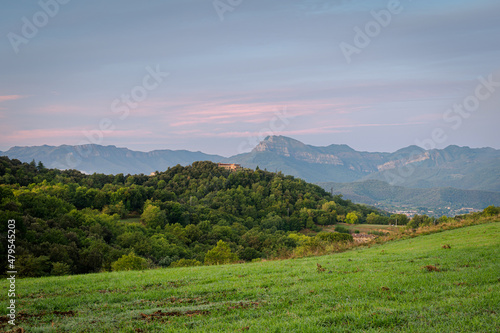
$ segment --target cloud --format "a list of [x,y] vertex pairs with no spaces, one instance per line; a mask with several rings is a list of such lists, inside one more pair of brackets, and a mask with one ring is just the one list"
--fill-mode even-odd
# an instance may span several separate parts
[[56,104],[54,105],[50,105],[34,109],[35,112],[40,114],[47,115],[72,114],[75,114],[84,113],[88,114],[89,111],[87,107],[83,106],[71,105]]
[[[11,134],[6,136],[6,139],[10,140],[14,140],[22,142],[26,142],[30,140],[34,144],[38,144],[40,140],[52,140],[50,139],[68,140],[72,141],[77,140],[83,141],[88,139],[88,135],[97,138],[98,136],[92,134],[96,133],[94,129],[83,130],[80,128],[73,128],[69,129],[65,128],[55,128],[53,129],[44,129],[22,130],[16,131]],[[103,139],[110,138],[129,138],[146,136],[153,133],[149,131],[139,130],[110,130],[101,132]]]
[[20,99],[25,97],[26,96],[16,95],[3,95],[5,96],[0,96],[0,103],[3,102],[7,101]]

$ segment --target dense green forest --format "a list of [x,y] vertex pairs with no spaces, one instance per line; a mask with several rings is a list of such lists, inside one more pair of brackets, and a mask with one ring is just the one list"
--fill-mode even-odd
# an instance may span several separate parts
[[[246,169],[235,172],[228,171],[211,162],[196,162],[187,167],[177,166],[153,175],[109,175],[99,174],[87,175],[75,170],[46,169],[42,163],[25,163],[0,156],[0,211],[2,248],[7,249],[7,220],[16,220],[15,254],[17,268],[21,276],[37,276],[85,273],[116,269],[130,262],[141,267],[194,265],[217,263],[219,256],[231,260],[249,261],[254,259],[279,257],[300,245],[304,238],[296,233],[305,229],[320,231],[318,226],[353,220],[357,223],[378,220],[387,223],[389,217],[382,217],[381,213],[369,207],[355,204],[338,196],[332,196],[319,187],[280,173]],[[5,251],[2,255],[2,268],[8,264]],[[330,239],[323,234],[321,240]]]

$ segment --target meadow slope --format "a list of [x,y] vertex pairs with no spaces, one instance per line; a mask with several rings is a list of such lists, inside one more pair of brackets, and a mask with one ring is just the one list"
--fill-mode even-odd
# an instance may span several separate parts
[[[21,279],[17,281],[17,323],[28,332],[181,332],[185,331],[230,332],[247,331],[252,332],[399,332],[500,332],[500,222],[493,222],[369,247],[362,247],[342,253],[310,258],[231,265],[92,274],[71,276]],[[7,284],[5,280],[1,282],[1,303],[7,304]],[[1,307],[3,331],[12,329],[5,321],[6,306]]]

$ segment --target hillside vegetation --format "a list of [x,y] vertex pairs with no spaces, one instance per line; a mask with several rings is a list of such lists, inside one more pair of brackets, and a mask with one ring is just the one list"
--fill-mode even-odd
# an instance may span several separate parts
[[[189,332],[194,330],[200,332],[355,332],[498,332],[500,328],[500,221],[422,236],[320,257],[231,265],[107,273],[60,277],[31,278],[20,280],[18,299],[18,325],[31,332]],[[5,302],[8,284],[4,278],[1,283],[0,299]],[[6,310],[3,306],[1,321],[5,328]]]
[[[197,162],[188,167],[177,166],[151,176],[141,175],[87,175],[75,170],[46,169],[42,164],[26,163],[0,156],[0,217],[1,221],[16,220],[16,255],[20,276],[58,275],[161,266],[185,266],[287,256],[306,243],[305,236],[295,233],[304,229],[319,231],[319,226],[350,220],[361,222],[380,214],[375,210],[344,200],[339,196],[333,197],[318,186],[278,173],[249,169],[233,172],[220,168],[212,162]],[[320,236],[314,245],[338,241]],[[7,225],[2,223],[2,242],[6,242]],[[5,267],[7,256],[3,252],[1,264]]]

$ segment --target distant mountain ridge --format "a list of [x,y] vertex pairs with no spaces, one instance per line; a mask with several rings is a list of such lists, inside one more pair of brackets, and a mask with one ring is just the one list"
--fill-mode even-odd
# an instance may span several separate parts
[[116,174],[120,173],[127,174],[149,174],[156,171],[163,171],[178,164],[185,166],[191,164],[196,161],[209,161],[216,162],[225,159],[221,156],[205,154],[201,152],[193,152],[185,150],[157,150],[149,152],[145,152],[133,151],[126,148],[118,148],[114,146],[87,145],[83,146],[71,146],[67,145],[57,146],[46,146],[22,147],[14,147],[1,154],[25,162],[29,162],[33,160],[43,162],[45,166],[52,168],[65,169],[76,169],[89,174],[95,173]]
[[428,188],[424,189],[412,188],[407,188],[399,186],[392,186],[385,182],[377,180],[368,180],[364,181],[348,183],[334,183],[330,182],[318,183],[318,185],[334,194],[341,194],[346,198],[358,203],[362,203],[370,205],[375,205],[384,209],[391,206],[400,207],[424,207],[432,209],[447,207],[454,209],[467,207],[477,209],[483,209],[490,205],[500,206],[500,193],[475,190],[465,190],[448,187],[440,188]]
[[271,136],[264,140],[249,153],[235,156],[228,159],[246,166],[251,167],[258,166],[272,171],[279,170],[285,173],[302,178],[310,182],[337,182],[341,183],[372,179],[384,181],[394,185],[416,188],[450,187],[500,192],[500,151],[492,148],[484,148],[474,149],[467,147],[450,146],[444,149],[425,150],[416,146],[410,146],[399,150],[393,153],[359,152],[345,145],[332,145],[324,147],[317,147],[304,144],[296,140],[280,136]]
[[425,150],[416,146],[409,146],[393,153],[379,152],[363,152],[357,151],[346,145],[333,144],[323,147],[307,145],[297,140],[282,136],[268,136],[250,152],[226,158],[221,156],[183,150],[157,150],[149,152],[139,152],[113,146],[88,145],[84,146],[62,146],[14,147],[1,154],[27,162],[32,160],[41,161],[48,167],[64,169],[74,168],[87,173],[127,174],[140,173],[148,174],[155,171],[161,171],[178,164],[188,165],[196,161],[205,160],[215,162],[240,163],[243,167],[252,168],[258,167],[272,171],[279,171],[314,183],[325,182],[345,183],[372,179],[386,182],[391,185],[415,188],[428,188],[451,187],[468,190],[476,190],[500,192],[500,150],[489,148],[474,149],[467,147],[450,146],[444,149]]

